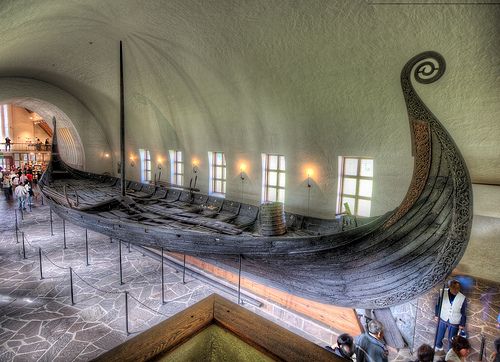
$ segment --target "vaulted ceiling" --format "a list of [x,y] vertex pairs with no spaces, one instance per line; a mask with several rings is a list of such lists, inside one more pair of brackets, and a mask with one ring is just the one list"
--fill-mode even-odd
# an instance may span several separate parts
[[[173,148],[182,148],[189,154],[204,158],[207,150],[222,150],[248,160],[258,170],[260,152],[279,152],[298,162],[316,164],[320,170],[317,181],[320,193],[315,196],[319,208],[330,208],[336,189],[337,155],[373,156],[376,161],[376,175],[381,181],[374,191],[383,196],[376,204],[377,211],[385,211],[399,202],[408,185],[412,167],[409,130],[399,82],[400,69],[413,55],[426,50],[437,50],[447,60],[447,73],[438,83],[416,86],[424,101],[450,132],[462,151],[475,183],[500,184],[500,5],[447,4],[423,5],[362,0],[354,1],[328,0],[300,1],[256,0],[252,1],[152,0],[85,0],[0,0],[0,77],[33,78],[61,89],[80,101],[99,123],[112,151],[118,152],[119,97],[118,92],[118,40],[124,42],[127,134],[129,150],[146,147],[159,154]],[[255,195],[260,191],[257,174],[254,178]],[[93,139],[90,135],[82,138],[85,147]],[[299,173],[300,166],[291,166],[290,172]]]

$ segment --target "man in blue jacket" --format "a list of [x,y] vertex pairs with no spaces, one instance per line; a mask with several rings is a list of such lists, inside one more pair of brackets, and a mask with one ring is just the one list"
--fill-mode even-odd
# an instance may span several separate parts
[[355,341],[356,361],[359,362],[388,362],[388,355],[389,353],[383,340],[383,324],[376,320],[371,320],[368,325],[368,333],[365,333],[358,336]]

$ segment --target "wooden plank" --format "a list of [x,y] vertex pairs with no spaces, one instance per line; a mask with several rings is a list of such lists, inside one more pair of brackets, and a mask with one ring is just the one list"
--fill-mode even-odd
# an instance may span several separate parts
[[146,331],[132,338],[125,343],[116,347],[96,358],[94,361],[111,362],[134,361],[147,361],[176,347],[213,322],[213,312],[214,296],[209,296],[191,307],[154,326]]
[[229,330],[249,344],[260,348],[271,355],[285,361],[295,361],[299,360],[308,361],[344,361],[332,353],[321,347],[297,335],[274,323],[222,298],[215,296],[214,311],[214,318],[218,324]]
[[373,310],[374,315],[377,320],[381,322],[384,327],[384,338],[387,344],[392,347],[399,349],[404,348],[406,345],[404,340],[394,318],[390,309],[388,308],[379,309]]
[[[317,321],[333,329],[339,333],[348,333],[354,336],[362,333],[363,331],[356,314],[353,309],[334,306],[317,302],[293,295],[271,287],[266,286],[248,278],[241,277],[241,287],[253,293],[313,320]],[[228,281],[236,285],[238,282],[238,274],[230,272],[195,257],[190,256],[186,256],[186,262],[199,268],[215,276]],[[175,257],[179,260],[183,259],[183,254],[169,253],[168,254]]]

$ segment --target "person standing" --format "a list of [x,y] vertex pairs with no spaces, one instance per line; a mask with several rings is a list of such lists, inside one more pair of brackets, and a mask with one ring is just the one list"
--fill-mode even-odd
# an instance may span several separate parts
[[28,204],[31,212],[32,206],[32,202],[34,194],[32,187],[32,185],[27,179],[24,184],[24,186],[26,190],[26,199],[28,202]]
[[439,322],[436,340],[436,351],[443,351],[443,338],[447,332],[448,344],[449,347],[451,339],[458,334],[458,332],[465,328],[467,302],[465,296],[460,291],[460,284],[456,279],[449,281],[449,288],[446,288],[443,293],[443,299],[441,303],[441,309],[439,312],[439,299],[435,308],[435,321]]
[[11,181],[10,176],[8,172],[5,172],[4,175],[2,183],[2,186],[6,200],[10,200],[11,190]]
[[10,150],[11,148],[11,139],[7,136],[5,139],[5,151]]
[[45,151],[49,151],[49,147],[50,143],[48,138],[46,138],[45,143]]
[[18,205],[19,209],[24,210],[26,209],[25,206],[26,197],[27,193],[26,189],[23,184],[18,184],[14,191],[15,197],[16,197],[18,201]]
[[389,352],[383,340],[383,327],[382,323],[376,320],[371,320],[368,324],[368,333],[365,333],[358,336],[355,341],[355,346],[356,362],[388,362],[388,356]]

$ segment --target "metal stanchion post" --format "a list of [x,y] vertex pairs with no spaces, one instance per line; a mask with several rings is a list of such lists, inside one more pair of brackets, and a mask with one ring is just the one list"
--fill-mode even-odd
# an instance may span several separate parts
[[41,199],[41,204],[43,207],[44,203],[44,198],[42,194]]
[[241,301],[240,294],[241,296],[241,272],[242,258],[240,253],[239,256],[239,265],[238,282],[238,304],[242,304]]
[[74,299],[73,281],[72,272],[72,267],[69,267],[70,273],[70,285],[71,301],[72,305],[74,305],[75,304]]
[[51,236],[53,236],[54,235],[53,230],[53,219],[52,210],[50,207],[49,211],[50,209],[50,224]]
[[110,243],[113,243],[113,240],[111,236],[110,239]]
[[185,284],[185,280],[186,264],[186,255],[184,252],[183,261],[183,284]]
[[65,219],[63,219],[63,235],[64,249],[67,249],[66,242],[66,232],[65,223]]
[[88,229],[85,229],[85,235],[86,251],[86,265],[89,266],[89,258],[88,241]]
[[119,257],[120,275],[120,284],[123,285],[123,279],[122,262],[122,253],[121,240],[119,240]]
[[129,330],[128,317],[128,293],[129,292],[125,291],[125,318],[126,332],[128,336],[130,334]]
[[39,249],[39,259],[40,273],[40,277],[41,281],[43,279],[42,264],[42,250],[40,246]]
[[164,291],[164,261],[163,248],[161,248],[161,281],[162,299],[162,303],[165,304]]
[[128,245],[128,252],[131,253],[131,244],[129,240]]
[[486,339],[484,335],[482,333],[481,336],[481,345],[479,353],[479,357],[478,361],[483,361],[483,357],[485,349]]
[[16,238],[16,243],[19,243],[18,236],[19,229],[18,227],[17,210],[16,208],[15,210],[15,222]]
[[23,233],[22,231],[22,238],[23,254],[23,258],[26,259],[25,241],[24,231]]

